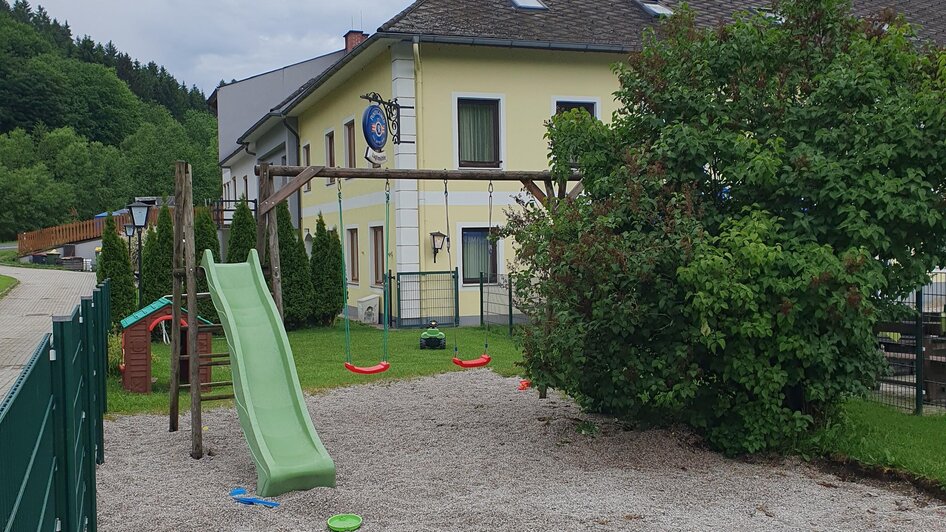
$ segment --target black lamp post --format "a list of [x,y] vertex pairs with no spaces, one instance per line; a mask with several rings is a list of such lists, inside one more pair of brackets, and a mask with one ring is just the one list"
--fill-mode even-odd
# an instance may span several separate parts
[[434,263],[436,263],[436,258],[437,254],[441,251],[445,243],[448,239],[447,235],[446,235],[439,231],[430,233],[434,258]]
[[123,225],[125,235],[128,239],[128,252],[130,257],[131,251],[131,240],[134,233],[134,225],[130,223],[127,223]]
[[138,263],[138,291],[139,309],[143,304],[143,286],[141,281],[142,267],[142,230],[147,224],[149,212],[151,205],[137,201],[127,206],[131,213],[133,225],[137,232],[138,247],[137,245],[138,255],[137,261]]

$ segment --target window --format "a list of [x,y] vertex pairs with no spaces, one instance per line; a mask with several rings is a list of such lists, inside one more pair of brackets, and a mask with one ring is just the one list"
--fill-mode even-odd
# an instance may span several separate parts
[[488,239],[489,228],[468,228],[462,230],[462,280],[464,284],[479,283],[481,272],[486,283],[497,283],[497,254],[496,243]]
[[225,200],[229,200],[229,182],[225,183],[224,182],[223,191],[223,196]]
[[501,167],[500,154],[500,125],[499,100],[469,99],[458,99],[458,150],[460,167],[485,168],[497,168]]
[[244,186],[244,197],[248,199],[249,198],[248,189],[248,176],[244,174],[243,178]]
[[376,286],[383,286],[385,273],[384,268],[384,235],[382,227],[371,227],[372,251],[372,284]]
[[345,150],[346,168],[356,168],[355,126],[355,122],[353,120],[345,124],[344,128],[345,130],[345,138],[346,146]]
[[237,200],[237,194],[238,190],[237,185],[237,177],[233,175],[232,180],[232,184],[233,200]]
[[[325,161],[325,166],[330,167],[336,167],[335,152],[335,146],[334,131],[330,131],[325,136],[325,148],[326,152]],[[327,185],[334,184],[335,180],[334,178],[327,178]]]
[[[303,166],[309,167],[311,159],[310,147],[309,143],[302,147],[302,160]],[[311,191],[311,180],[306,183],[304,187],[304,191],[307,192]]]
[[596,117],[596,103],[591,101],[557,101],[556,106],[555,113],[559,114],[570,111],[574,109],[583,109],[589,113],[592,117]]
[[359,283],[359,264],[358,229],[354,228],[347,231],[348,237],[348,251],[349,262],[348,266],[349,282],[354,283]]

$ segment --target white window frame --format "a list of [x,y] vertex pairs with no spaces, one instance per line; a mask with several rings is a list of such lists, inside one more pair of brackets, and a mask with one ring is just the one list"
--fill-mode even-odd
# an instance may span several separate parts
[[[485,220],[480,222],[467,222],[457,223],[455,227],[456,232],[451,235],[451,244],[457,251],[459,274],[460,291],[473,291],[479,289],[479,283],[465,283],[463,280],[463,248],[462,239],[463,229],[484,229],[489,228],[489,222]],[[484,286],[498,286],[499,275],[503,275],[505,272],[504,239],[500,238],[496,241],[497,258],[497,283],[488,283],[484,282]]]
[[[369,222],[368,227],[368,232],[370,241],[369,246],[369,253],[370,269],[373,270],[375,263],[375,254],[373,238],[374,229],[382,229],[382,236],[384,239],[384,224],[380,221],[375,221],[373,222]],[[375,284],[374,273],[376,272],[371,271],[369,283],[372,288],[383,289],[383,285]],[[383,252],[384,242],[382,238],[382,254]],[[383,267],[383,256],[382,258],[382,269]],[[382,272],[383,276],[386,272]]]
[[[361,282],[360,267],[361,263],[360,258],[360,250],[362,237],[362,233],[360,230],[359,224],[348,224],[345,228],[344,239],[343,244],[346,250],[346,269],[347,277],[346,282],[351,286],[360,287]],[[353,253],[350,247],[349,230],[356,230],[358,237],[358,248]],[[359,253],[358,264],[358,280],[353,280],[352,274],[355,270],[353,266],[352,258],[355,253]]]
[[[347,168],[348,160],[350,155],[354,165],[350,168],[357,168],[358,161],[357,152],[357,130],[358,126],[356,121],[354,115],[345,118],[342,122],[342,129],[345,134],[343,134],[344,140],[343,154],[345,167]],[[353,123],[352,133],[355,149],[355,153],[349,154],[349,144],[347,133],[347,126],[349,123]]]
[[556,116],[557,104],[560,102],[591,103],[595,105],[595,113],[594,117],[599,120],[601,120],[601,97],[579,96],[552,96],[551,103],[550,116]]
[[[307,166],[311,165],[311,144],[307,139],[302,146],[300,151],[301,165],[303,166]],[[303,193],[308,193],[312,191],[311,180],[306,183],[302,189]],[[308,154],[307,161],[306,156],[307,152]]]
[[[323,162],[323,166],[328,167],[334,167],[329,165],[328,135],[331,134],[333,139],[332,154],[337,166],[337,157],[335,157],[335,153],[337,146],[337,136],[334,128],[328,128],[323,133],[323,151],[324,157]],[[325,186],[334,186],[335,182],[330,178],[325,178]]]
[[473,99],[498,101],[499,105],[499,156],[500,164],[497,170],[505,170],[507,165],[506,156],[506,108],[505,93],[458,92],[452,93],[452,122],[453,166],[459,170],[482,170],[485,168],[469,167],[465,167],[461,168],[459,162],[459,136],[458,113],[458,101],[461,99]]

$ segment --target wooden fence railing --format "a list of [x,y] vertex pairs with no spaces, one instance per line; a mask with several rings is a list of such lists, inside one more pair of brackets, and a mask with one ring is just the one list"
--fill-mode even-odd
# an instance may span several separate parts
[[[18,256],[23,256],[56,248],[66,245],[101,238],[106,219],[102,217],[22,233],[18,234]],[[123,224],[131,222],[130,214],[126,213],[115,217],[116,227],[120,235],[123,235]],[[148,225],[156,225],[159,213],[159,209],[154,208],[149,211]]]

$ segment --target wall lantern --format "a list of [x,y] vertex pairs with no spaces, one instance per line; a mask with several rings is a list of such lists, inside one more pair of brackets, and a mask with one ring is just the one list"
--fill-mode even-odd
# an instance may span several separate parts
[[[439,231],[430,233],[434,258],[434,263],[436,263],[436,257],[439,252],[443,249],[444,243],[449,241],[449,239],[446,235]],[[448,245],[448,252],[449,250],[449,243]]]

